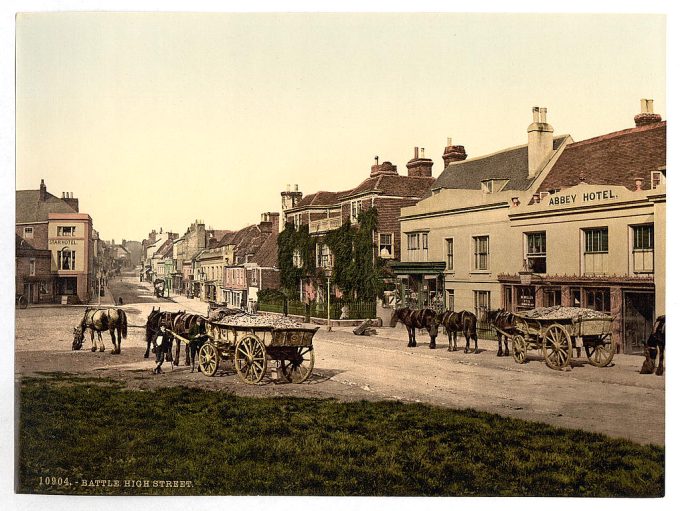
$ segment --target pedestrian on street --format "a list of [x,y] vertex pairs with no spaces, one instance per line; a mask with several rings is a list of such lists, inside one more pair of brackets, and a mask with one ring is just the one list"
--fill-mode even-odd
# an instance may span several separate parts
[[153,374],[161,374],[162,372],[161,366],[162,366],[166,353],[171,349],[172,343],[172,338],[165,326],[161,326],[159,333],[154,341],[154,345],[156,349],[156,366],[153,371]]

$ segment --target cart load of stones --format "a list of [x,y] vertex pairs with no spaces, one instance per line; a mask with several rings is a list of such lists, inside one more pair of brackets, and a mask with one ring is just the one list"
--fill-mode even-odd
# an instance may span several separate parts
[[525,363],[528,350],[540,350],[547,365],[553,369],[562,369],[569,366],[573,358],[578,358],[584,350],[590,364],[599,367],[605,367],[612,362],[615,352],[615,347],[612,342],[612,329],[613,317],[605,313],[585,308],[555,306],[551,307],[542,307],[515,313],[513,328],[509,330],[498,330],[512,340],[512,358],[518,363]]

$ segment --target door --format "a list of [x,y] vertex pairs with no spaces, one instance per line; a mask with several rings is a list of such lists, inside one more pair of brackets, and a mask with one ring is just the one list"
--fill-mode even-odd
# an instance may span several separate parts
[[644,344],[652,330],[654,319],[654,293],[650,292],[624,292],[624,298],[623,321],[624,333],[623,346],[625,354],[642,354],[644,349]]

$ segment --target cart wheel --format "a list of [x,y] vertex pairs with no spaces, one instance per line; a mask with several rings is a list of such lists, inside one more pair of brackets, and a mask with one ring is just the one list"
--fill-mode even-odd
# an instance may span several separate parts
[[524,335],[517,334],[512,337],[512,355],[515,362],[519,364],[523,364],[526,360],[527,350],[527,343],[523,336]]
[[199,352],[199,368],[204,374],[210,377],[214,376],[217,371],[219,363],[219,355],[218,351],[214,345],[210,343],[206,343],[201,348]]
[[584,345],[589,362],[596,367],[605,367],[611,363],[615,353],[615,348],[612,342],[611,335],[610,333],[599,336],[598,340],[593,343],[586,343]]
[[295,349],[295,356],[291,359],[281,360],[281,366],[284,377],[290,382],[295,383],[302,383],[311,375],[314,367],[314,354],[313,347],[299,347]]
[[572,347],[571,337],[565,327],[557,323],[549,326],[546,331],[543,337],[543,352],[546,363],[551,369],[560,369],[566,366],[570,363]]
[[261,381],[266,371],[266,353],[265,348],[261,341],[255,336],[246,336],[238,341],[235,348],[234,361],[235,369],[242,381],[248,384],[255,384]]

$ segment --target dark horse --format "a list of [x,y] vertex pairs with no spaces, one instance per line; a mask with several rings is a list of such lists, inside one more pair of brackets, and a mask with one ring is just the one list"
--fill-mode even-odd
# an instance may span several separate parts
[[[147,348],[143,358],[148,358],[150,353],[151,345],[159,334],[161,333],[161,326],[162,326],[169,330],[172,330],[175,317],[181,313],[179,312],[166,312],[153,308],[147,319],[145,336]],[[166,355],[166,361],[172,361],[171,349]]]
[[92,343],[91,352],[97,351],[97,347],[94,336],[95,332],[101,344],[98,351],[102,352],[106,349],[100,333],[109,330],[113,345],[112,354],[121,354],[121,338],[127,338],[127,317],[125,311],[121,309],[111,308],[97,309],[87,308],[81,321],[78,327],[74,328],[74,338],[72,346],[72,350],[79,350],[82,346],[86,329],[90,328],[91,341]]
[[660,376],[663,375],[664,369],[665,337],[665,315],[660,315],[655,322],[654,329],[645,344],[645,358],[640,373],[643,374],[650,374],[654,372],[656,363],[657,351],[659,356],[658,366],[656,369],[656,375]]
[[466,342],[464,353],[470,352],[470,338],[474,339],[475,347],[475,353],[478,353],[478,341],[476,323],[477,325],[477,318],[473,313],[465,310],[457,312],[447,310],[437,315],[437,324],[443,326],[448,336],[449,346],[447,351],[457,351],[457,336],[459,331],[465,336]]
[[[515,315],[511,312],[507,311],[504,309],[496,309],[487,311],[485,320],[490,323],[495,330],[498,341],[498,347],[497,356],[509,356],[508,341],[508,337],[500,332],[502,331],[510,335],[514,335],[517,331],[515,321]],[[502,350],[502,344],[503,340],[505,345],[505,351]]]
[[414,310],[407,308],[399,308],[394,311],[391,319],[390,326],[395,327],[397,322],[401,322],[406,327],[409,338],[408,347],[417,347],[415,329],[427,329],[431,339],[429,346],[432,349],[436,348],[436,344],[435,340],[438,332],[438,326],[436,320],[437,313],[431,309],[422,309]]
[[[185,345],[185,365],[191,365],[191,372],[195,371],[195,359],[197,351],[199,350],[206,338],[205,333],[206,318],[197,314],[191,314],[183,313],[178,315],[174,318],[172,331],[190,341]],[[175,365],[179,365],[180,340],[176,338],[177,342],[174,360]]]

